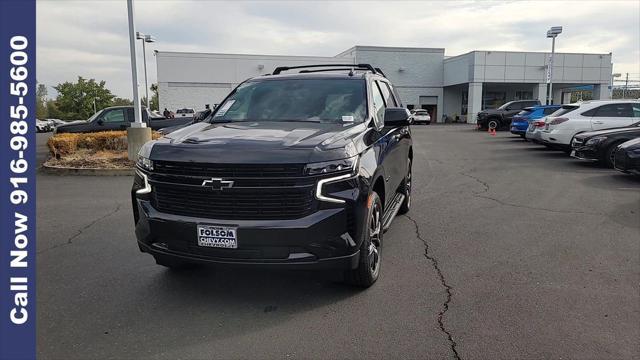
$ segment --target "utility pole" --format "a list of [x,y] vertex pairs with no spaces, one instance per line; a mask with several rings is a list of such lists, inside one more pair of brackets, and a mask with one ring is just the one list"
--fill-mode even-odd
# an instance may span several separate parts
[[627,71],[626,76],[625,85],[623,91],[623,99],[626,99],[626,94],[628,86],[629,78],[629,74]]

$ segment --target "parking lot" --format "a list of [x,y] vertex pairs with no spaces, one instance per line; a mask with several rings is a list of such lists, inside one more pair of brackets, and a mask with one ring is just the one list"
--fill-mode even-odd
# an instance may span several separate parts
[[[338,274],[306,272],[256,271],[249,269],[198,269],[175,273],[156,265],[152,257],[137,251],[129,195],[131,177],[38,176],[37,198],[38,356],[45,359],[136,358],[168,359],[213,358],[339,358],[529,359],[554,358],[627,359],[640,357],[640,179],[576,160],[502,132],[494,137],[467,126],[414,126],[414,199],[409,216],[399,216],[385,236],[381,278],[372,288],[362,291],[340,284]],[[46,135],[39,134],[39,160],[44,159]]]

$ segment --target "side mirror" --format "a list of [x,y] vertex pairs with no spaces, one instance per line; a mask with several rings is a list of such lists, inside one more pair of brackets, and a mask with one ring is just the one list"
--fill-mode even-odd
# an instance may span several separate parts
[[389,126],[393,127],[406,126],[410,125],[410,119],[409,121],[411,115],[409,110],[405,108],[388,108],[385,110],[384,121],[384,126]]
[[98,121],[97,119],[97,124],[102,126],[104,122],[102,121],[104,120],[100,119]]

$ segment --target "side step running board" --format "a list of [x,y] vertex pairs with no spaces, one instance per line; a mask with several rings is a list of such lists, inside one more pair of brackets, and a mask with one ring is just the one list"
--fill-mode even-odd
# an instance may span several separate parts
[[398,212],[405,198],[405,195],[400,193],[396,193],[394,197],[387,210],[384,214],[382,219],[383,225],[383,231],[387,231]]

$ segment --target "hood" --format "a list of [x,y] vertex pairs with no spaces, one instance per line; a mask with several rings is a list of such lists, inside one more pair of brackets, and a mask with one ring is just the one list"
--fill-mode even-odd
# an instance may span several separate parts
[[494,109],[486,109],[479,112],[482,114],[488,115],[497,114],[501,114],[503,112],[502,110]]
[[592,137],[597,136],[606,135],[610,135],[620,133],[626,133],[630,132],[632,133],[637,132],[640,137],[640,126],[635,126],[633,127],[613,128],[594,131],[577,134],[575,137],[583,139]]
[[74,120],[76,121],[72,121],[66,122],[63,124],[56,126],[59,127],[63,127],[76,125],[83,124],[87,124],[88,122],[84,120]]
[[640,137],[633,139],[626,142],[620,145],[620,148],[623,149],[627,150],[636,149],[640,149]]
[[285,122],[243,122],[215,124],[206,122],[198,123],[177,130],[158,140],[151,149],[150,156],[152,160],[232,163],[309,163],[340,159],[356,155],[357,152],[352,139],[364,130],[365,124]]

